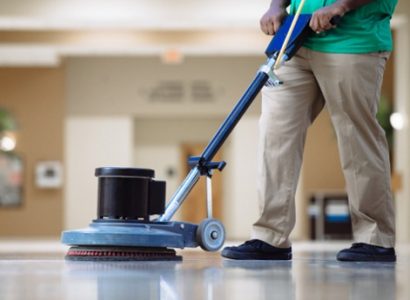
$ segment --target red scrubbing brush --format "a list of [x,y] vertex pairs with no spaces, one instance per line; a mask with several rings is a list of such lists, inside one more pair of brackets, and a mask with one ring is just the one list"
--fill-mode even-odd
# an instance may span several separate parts
[[181,261],[182,257],[176,255],[176,251],[174,249],[162,248],[134,247],[123,247],[89,246],[74,246],[69,249],[65,257],[67,260],[80,261],[160,261]]

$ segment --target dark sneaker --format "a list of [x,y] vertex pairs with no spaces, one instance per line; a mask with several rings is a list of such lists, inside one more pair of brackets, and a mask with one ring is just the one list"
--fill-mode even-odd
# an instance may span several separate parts
[[354,243],[350,248],[341,250],[337,255],[337,260],[342,261],[359,261],[364,262],[362,261],[385,262],[396,262],[395,248],[386,248],[372,245],[364,243]]
[[278,248],[260,240],[255,239],[247,241],[243,244],[235,247],[225,247],[223,250],[221,255],[226,258],[244,260],[291,260],[292,256],[291,248]]

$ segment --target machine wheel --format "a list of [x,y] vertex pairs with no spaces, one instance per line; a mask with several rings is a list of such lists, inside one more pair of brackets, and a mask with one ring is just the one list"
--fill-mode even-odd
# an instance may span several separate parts
[[225,230],[223,224],[219,221],[215,219],[209,218],[202,221],[198,226],[196,233],[196,238],[197,242],[203,250],[208,251],[216,251],[220,249],[223,245],[225,240]]

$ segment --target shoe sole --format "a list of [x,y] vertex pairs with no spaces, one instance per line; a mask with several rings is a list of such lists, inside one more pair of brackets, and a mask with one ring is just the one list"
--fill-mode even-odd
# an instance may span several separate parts
[[358,254],[341,254],[337,255],[337,260],[340,261],[361,262],[396,262],[396,256],[394,255],[378,255]]
[[241,253],[230,251],[222,251],[221,255],[225,258],[240,260],[291,260],[292,258],[292,253],[286,253],[270,254],[250,253]]

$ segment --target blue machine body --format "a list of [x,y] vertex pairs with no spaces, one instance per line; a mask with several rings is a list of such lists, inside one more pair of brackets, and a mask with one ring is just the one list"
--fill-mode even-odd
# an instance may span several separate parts
[[94,246],[109,246],[140,247],[168,247],[181,249],[187,247],[197,247],[196,236],[196,230],[198,226],[194,224],[182,222],[148,222],[105,220],[94,220],[87,228],[75,230],[64,231],[62,234],[62,243],[69,245]]

